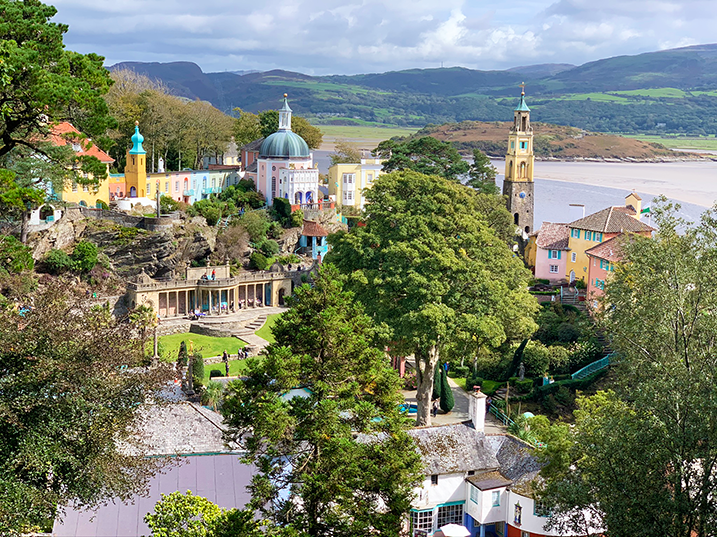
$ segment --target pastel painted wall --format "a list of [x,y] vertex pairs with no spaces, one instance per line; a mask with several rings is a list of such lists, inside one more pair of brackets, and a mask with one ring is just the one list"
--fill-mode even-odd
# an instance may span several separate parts
[[[98,200],[108,204],[110,198],[109,195],[109,179],[104,179],[97,186],[89,185],[82,185],[75,182],[65,184],[61,195],[61,199],[68,203],[91,207],[96,207]],[[107,170],[109,173],[109,165],[107,165]]]
[[592,301],[597,299],[604,294],[604,286],[611,273],[614,271],[615,265],[608,261],[588,254],[589,260],[589,278],[587,284],[587,294],[588,300]]
[[336,202],[342,205],[355,206],[362,209],[366,203],[364,193],[383,172],[380,159],[371,158],[369,159],[361,159],[360,163],[343,163],[334,165],[329,168],[328,188],[330,196],[335,196]]
[[[548,250],[535,246],[535,278],[540,279],[548,279],[553,283],[565,278],[567,261],[570,256],[570,251],[564,250]],[[557,252],[558,258],[554,257]]]
[[[258,190],[265,196],[268,205],[272,204],[273,198],[279,196],[281,188],[281,170],[308,170],[313,168],[313,161],[311,156],[308,158],[277,159],[265,158],[259,158],[257,162],[257,177],[255,182]],[[318,191],[318,169],[316,175],[317,186],[316,190]]]
[[[465,512],[471,516],[475,521],[476,525],[485,524],[490,524],[499,521],[506,521],[507,492],[505,487],[492,490],[482,491],[467,482],[465,483],[466,493]],[[499,505],[493,506],[493,492],[497,492],[499,496]],[[475,492],[471,496],[471,489]]]
[[568,246],[570,250],[570,257],[567,261],[565,269],[564,277],[570,280],[570,272],[574,271],[576,280],[581,278],[586,284],[588,279],[588,267],[589,261],[585,251],[617,235],[619,233],[607,233],[589,232],[583,229],[570,228],[569,242]]
[[449,474],[439,475],[437,484],[433,486],[430,475],[425,477],[421,488],[415,489],[416,496],[412,504],[412,508],[417,509],[426,509],[444,503],[465,500],[465,491],[464,482],[466,475],[465,473]]

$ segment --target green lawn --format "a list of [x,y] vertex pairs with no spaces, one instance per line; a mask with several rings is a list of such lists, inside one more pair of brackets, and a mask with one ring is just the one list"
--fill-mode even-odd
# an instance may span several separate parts
[[265,323],[260,329],[255,332],[255,335],[262,338],[270,343],[274,343],[275,339],[271,331],[271,327],[272,328],[276,320],[281,313],[276,314],[272,314],[267,317],[267,321]]
[[[229,376],[241,376],[247,369],[247,360],[229,360]],[[225,366],[223,362],[219,363],[211,364],[205,364],[204,369],[205,370],[204,377],[205,386],[210,379],[209,375],[212,369],[220,370],[223,376],[225,373]]]
[[224,350],[231,354],[237,354],[237,349],[246,345],[243,341],[233,337],[212,337],[191,333],[183,333],[159,337],[159,341],[163,347],[164,355],[168,354],[171,357],[172,361],[176,360],[181,341],[185,341],[189,349],[189,341],[193,342],[193,347],[195,351],[199,351],[204,358],[222,355]]
[[711,150],[717,150],[717,138],[710,136],[675,136],[667,135],[663,136],[641,135],[624,135],[627,137],[636,139],[647,142],[655,142],[660,143],[669,148],[676,149]]
[[417,132],[419,128],[385,127],[376,126],[328,125],[317,125],[324,134],[324,141],[334,141],[338,139],[365,141],[382,141],[397,136],[406,136]]

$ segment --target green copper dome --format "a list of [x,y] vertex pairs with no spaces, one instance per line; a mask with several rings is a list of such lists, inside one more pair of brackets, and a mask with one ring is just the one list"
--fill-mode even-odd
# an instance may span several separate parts
[[301,158],[310,158],[310,153],[309,148],[306,142],[297,134],[289,130],[280,130],[267,137],[263,142],[260,148],[259,158],[290,158],[294,157]]

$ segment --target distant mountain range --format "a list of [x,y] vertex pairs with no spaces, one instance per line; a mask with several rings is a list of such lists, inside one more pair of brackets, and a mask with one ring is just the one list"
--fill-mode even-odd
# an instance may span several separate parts
[[495,121],[509,118],[519,93],[518,84],[525,81],[529,105],[538,120],[599,131],[630,132],[717,133],[717,44],[681,48],[630,56],[617,56],[577,66],[566,64],[544,64],[518,67],[500,71],[485,71],[460,68],[415,69],[372,74],[321,76],[316,77],[288,71],[204,73],[197,65],[189,62],[156,63],[126,62],[114,65],[110,69],[126,68],[162,81],[175,94],[186,98],[206,100],[228,113],[236,106],[253,112],[277,107],[284,92],[290,93],[292,109],[320,123],[375,123],[421,126],[425,124],[469,120]]

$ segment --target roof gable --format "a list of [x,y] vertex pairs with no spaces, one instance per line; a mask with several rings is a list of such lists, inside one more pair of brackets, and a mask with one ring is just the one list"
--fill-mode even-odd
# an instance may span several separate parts
[[62,122],[51,127],[50,132],[50,141],[57,146],[71,145],[72,135],[78,135],[77,139],[80,150],[74,152],[79,155],[85,155],[95,157],[103,163],[113,163],[115,160],[88,139],[84,139],[80,131],[68,122]]
[[609,207],[607,208],[570,223],[568,227],[604,233],[638,232],[655,231],[652,227],[631,216],[635,214],[635,211],[626,207]]
[[535,233],[536,237],[536,246],[543,249],[558,250],[567,250],[569,239],[569,228],[568,224],[560,223],[543,222],[541,228]]
[[498,468],[499,464],[493,452],[486,443],[484,433],[476,431],[471,424],[458,424],[434,427],[418,428],[409,430],[408,434],[414,438],[427,475],[457,473],[480,470],[493,470]]

